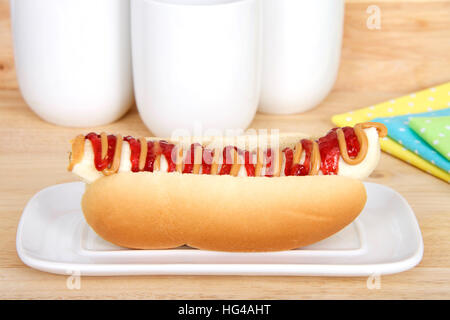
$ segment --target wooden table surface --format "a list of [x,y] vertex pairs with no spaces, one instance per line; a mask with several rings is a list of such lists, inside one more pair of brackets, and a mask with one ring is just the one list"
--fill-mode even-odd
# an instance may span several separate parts
[[[422,231],[425,249],[422,262],[413,269],[399,274],[381,276],[378,289],[367,289],[367,278],[305,277],[185,276],[85,277],[81,277],[81,289],[71,290],[66,287],[68,277],[40,272],[25,266],[17,256],[15,245],[16,230],[23,208],[32,195],[46,186],[77,180],[66,169],[69,140],[79,133],[90,130],[116,132],[138,135],[150,135],[141,121],[135,107],[118,122],[104,127],[80,129],[62,128],[43,122],[27,107],[18,90],[12,55],[8,1],[0,0],[0,298],[58,299],[62,298],[185,299],[343,299],[351,298],[384,299],[413,299],[450,298],[450,185],[384,153],[378,168],[367,180],[394,188],[405,197],[415,212]],[[317,108],[304,114],[288,116],[257,115],[251,126],[255,128],[278,128],[284,131],[298,131],[320,134],[332,127],[330,117],[334,114],[352,110],[445,82],[450,80],[450,1],[397,1],[367,2],[354,0],[347,3],[342,62],[338,79],[332,92]],[[366,26],[367,6],[377,4],[381,10],[381,30],[369,30]]]

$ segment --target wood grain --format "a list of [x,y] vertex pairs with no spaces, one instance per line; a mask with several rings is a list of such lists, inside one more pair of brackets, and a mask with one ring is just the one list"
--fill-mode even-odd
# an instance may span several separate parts
[[[19,93],[14,68],[11,40],[8,1],[0,0],[0,229],[0,298],[63,299],[79,298],[168,299],[355,299],[446,299],[450,298],[450,188],[447,184],[384,153],[379,166],[368,180],[394,188],[406,198],[416,213],[423,235],[425,247],[424,257],[419,266],[407,272],[381,277],[381,289],[371,290],[367,289],[367,278],[281,277],[156,276],[148,277],[82,277],[80,290],[69,290],[66,285],[67,277],[44,273],[25,267],[16,254],[15,245],[16,228],[23,208],[32,195],[46,186],[76,180],[73,176],[65,171],[69,146],[68,141],[80,132],[89,130],[119,132],[135,135],[150,135],[134,108],[117,122],[104,127],[84,129],[62,128],[43,122],[28,108]],[[366,106],[450,80],[450,1],[382,1],[368,2],[353,0],[347,3],[346,10],[342,62],[338,79],[332,93],[315,109],[300,115],[280,116],[258,114],[252,124],[253,128],[278,128],[284,131],[298,131],[320,134],[331,128],[330,117],[335,114]],[[372,4],[378,4],[382,13],[381,30],[367,30],[365,9]]]
[[8,0],[0,0],[0,89],[17,89],[18,87],[14,66],[13,52],[12,39],[11,29],[10,14],[9,9],[10,9]]

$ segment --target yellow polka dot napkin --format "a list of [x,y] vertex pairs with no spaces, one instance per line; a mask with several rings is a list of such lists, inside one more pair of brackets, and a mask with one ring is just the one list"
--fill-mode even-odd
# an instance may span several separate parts
[[[339,126],[353,126],[360,122],[365,122],[378,117],[391,117],[401,115],[420,113],[429,111],[438,110],[450,107],[450,82],[438,86],[427,89],[398,98],[361,109],[342,114],[336,115],[332,117],[332,122]],[[450,183],[450,174],[434,165],[412,152],[408,150],[390,138],[382,138],[381,145],[382,150],[443,180]]]

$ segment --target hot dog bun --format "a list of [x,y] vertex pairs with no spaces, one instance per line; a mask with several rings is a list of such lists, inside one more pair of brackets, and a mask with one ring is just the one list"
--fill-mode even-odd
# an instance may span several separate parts
[[337,232],[354,220],[362,210],[366,202],[366,192],[363,184],[357,180],[340,176],[311,176],[297,177],[291,176],[274,178],[258,177],[251,178],[224,176],[196,175],[174,173],[148,172],[132,173],[124,172],[100,178],[87,185],[82,201],[82,208],[87,222],[103,239],[120,246],[139,249],[159,249],[174,248],[185,244],[198,249],[239,252],[273,251],[293,249],[317,242]]

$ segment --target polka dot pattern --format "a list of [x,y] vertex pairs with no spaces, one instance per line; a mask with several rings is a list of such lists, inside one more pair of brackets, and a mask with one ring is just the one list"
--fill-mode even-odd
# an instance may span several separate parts
[[[410,121],[409,127],[413,130],[427,143],[431,146],[444,157],[450,162],[450,158],[448,155],[450,152],[450,135],[448,132],[448,128],[450,128],[450,111],[446,116],[434,117],[416,117]],[[445,109],[440,113],[444,113],[445,110],[450,110],[450,109]]]
[[[430,112],[445,109],[450,107],[450,82],[438,86],[413,93],[364,108],[357,110],[352,110],[351,113],[346,113],[333,116],[332,121],[339,126],[351,126],[361,122],[372,121],[377,118],[387,118],[385,124],[394,123],[398,123],[394,120],[399,116],[410,115],[400,123],[406,130],[394,130],[399,134],[403,135],[411,132],[408,123],[417,115],[421,113]],[[430,160],[425,158],[420,146],[426,145],[430,148],[433,148],[414,132],[415,138],[410,141],[415,147],[408,147],[408,141],[402,137],[396,141],[392,137],[392,130],[389,130],[389,138],[380,142],[382,150],[407,162],[425,171],[430,171],[433,175],[442,179],[450,183],[450,169],[445,169],[439,166],[437,160],[434,165]],[[444,155],[434,152],[429,153],[433,155],[437,154],[447,161],[449,151]],[[443,128],[448,132],[450,129],[450,124]],[[415,149],[419,152],[420,156],[415,153]],[[402,140],[402,144],[398,143],[398,140]],[[443,139],[439,135],[435,140],[438,138]]]
[[[450,108],[440,110],[427,113],[423,113],[412,115],[408,115],[385,118],[374,118],[373,121],[384,123],[388,129],[388,136],[399,144],[405,149],[411,152],[432,164],[446,171],[450,169],[450,162],[446,155],[450,150],[446,150],[443,155],[436,153],[435,149],[440,146],[443,140],[442,133],[446,125],[450,125]],[[439,120],[444,118],[448,119],[443,122],[442,128],[441,132],[435,132],[435,127]],[[415,124],[416,131],[411,128],[411,124]],[[430,136],[429,140],[424,139],[424,136]],[[433,131],[434,135],[430,135]]]

